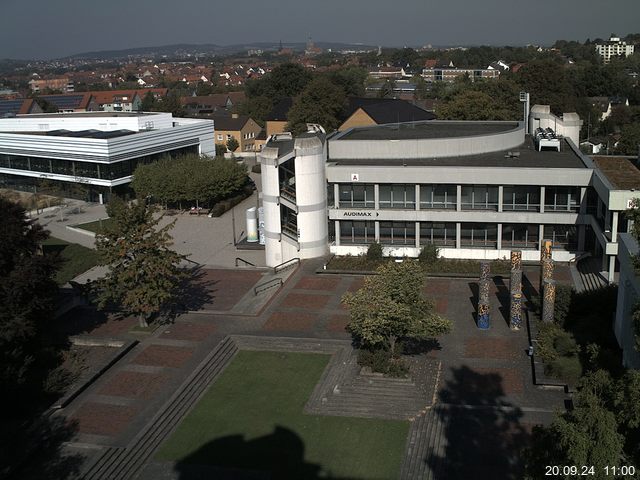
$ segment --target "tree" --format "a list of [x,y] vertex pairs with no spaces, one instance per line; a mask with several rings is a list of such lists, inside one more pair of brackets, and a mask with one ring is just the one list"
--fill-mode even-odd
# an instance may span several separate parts
[[452,323],[435,312],[433,303],[422,297],[422,286],[424,282],[424,273],[417,262],[407,261],[401,263],[389,262],[377,268],[377,275],[366,278],[363,287],[355,293],[348,293],[343,296],[342,302],[349,307],[351,320],[347,327],[348,330],[360,344],[367,348],[384,347],[395,353],[397,339],[404,338],[425,339],[448,333],[452,327]]
[[624,126],[621,130],[621,138],[616,147],[616,153],[627,155],[638,155],[640,147],[640,123],[632,123]]
[[307,123],[317,123],[323,126],[326,131],[331,131],[336,129],[339,125],[339,116],[345,105],[345,97],[343,89],[333,84],[325,77],[316,77],[303,91],[300,96],[296,98],[289,112],[287,130],[297,134],[305,132]]
[[24,209],[20,206],[0,197],[0,289],[0,385],[8,403],[17,404],[25,401],[24,391],[41,388],[42,370],[37,368],[39,361],[47,363],[42,353],[45,348],[43,334],[52,315],[58,290],[54,278],[57,263],[54,257],[46,255],[39,255],[40,243],[48,237],[48,233],[38,224],[26,218]]
[[227,148],[230,152],[234,152],[238,149],[239,145],[239,144],[236,138],[232,136],[228,140],[226,144]]
[[439,106],[437,112],[439,118],[450,120],[509,120],[513,119],[513,113],[497,102],[488,94],[474,90],[465,90],[460,95],[456,96],[453,100],[445,102]]
[[116,197],[108,205],[108,213],[113,222],[105,227],[102,234],[96,237],[96,247],[100,257],[100,264],[109,268],[107,274],[96,282],[94,289],[97,295],[99,309],[113,303],[118,305],[127,312],[138,317],[141,327],[146,327],[151,316],[156,315],[168,309],[177,296],[180,285],[187,273],[178,266],[185,257],[170,249],[172,241],[169,231],[173,228],[175,221],[158,229],[160,218],[154,218],[154,211],[143,202],[128,204]]
[[517,82],[523,89],[531,94],[531,104],[540,104],[549,105],[553,113],[560,114],[567,112],[574,112],[576,109],[576,98],[575,93],[563,66],[556,61],[549,59],[543,60],[535,60],[528,63],[519,70],[515,77]]
[[140,107],[140,111],[147,112],[155,111],[157,106],[157,102],[155,97],[151,91],[148,91],[144,96],[141,103]]
[[394,94],[394,89],[396,85],[394,79],[386,79],[381,86],[377,93],[377,98],[393,98]]
[[365,92],[365,83],[369,74],[364,68],[356,66],[348,66],[334,71],[329,74],[330,81],[334,84],[341,87],[347,96],[364,96]]
[[174,91],[170,91],[166,96],[156,103],[155,110],[158,111],[170,113],[175,117],[180,117],[184,115],[184,109],[181,103],[179,95]]
[[224,145],[220,144],[215,144],[215,153],[216,157],[223,157],[227,150],[227,149]]

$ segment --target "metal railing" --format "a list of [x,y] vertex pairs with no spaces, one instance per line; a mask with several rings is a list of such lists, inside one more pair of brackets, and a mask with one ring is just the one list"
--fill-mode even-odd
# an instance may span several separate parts
[[300,263],[300,258],[296,257],[294,258],[289,260],[278,265],[273,268],[274,274],[292,267]]
[[256,265],[240,257],[236,257],[235,260],[235,266],[237,267],[239,266],[239,262],[241,262],[246,265],[255,267]]
[[267,281],[254,287],[254,295],[256,295],[261,292],[269,289],[275,287],[280,287],[284,284],[282,278],[277,277]]

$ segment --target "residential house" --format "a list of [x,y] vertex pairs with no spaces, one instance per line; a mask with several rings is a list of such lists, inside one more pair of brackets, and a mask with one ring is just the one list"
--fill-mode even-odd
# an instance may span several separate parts
[[193,96],[181,97],[181,103],[185,109],[187,115],[200,115],[213,114],[223,112],[230,112],[236,106],[243,102],[246,98],[244,92],[228,92],[228,93],[208,95],[209,96]]
[[16,99],[0,100],[0,118],[26,114],[39,113],[43,112],[42,108],[38,104],[32,97],[27,99]]
[[103,91],[91,92],[100,110],[111,112],[116,112],[121,111],[125,112],[140,111],[142,100],[142,96],[145,92],[142,90],[115,90],[113,91]]
[[386,124],[433,120],[436,116],[432,113],[401,99],[387,99],[356,97],[348,97],[347,119],[338,127],[338,131],[344,131],[351,128]]
[[601,115],[600,120],[603,121],[607,119],[611,114],[614,108],[619,107],[629,106],[629,102],[628,98],[618,97],[589,97],[589,101],[592,106],[600,111]]
[[232,138],[237,139],[239,146],[237,152],[249,152],[256,151],[255,142],[256,137],[258,136],[262,129],[254,120],[247,116],[241,116],[233,113],[231,116],[210,116],[206,117],[214,120],[215,134],[215,144],[226,146],[228,141]]
[[67,113],[88,112],[97,111],[100,109],[91,92],[85,92],[83,93],[75,93],[51,95],[42,95],[37,98],[42,99],[58,108],[58,113]]
[[33,92],[39,92],[46,89],[51,90],[59,90],[63,92],[74,92],[74,87],[73,82],[70,81],[69,77],[56,77],[58,78],[40,79],[33,79],[28,82],[29,86]]

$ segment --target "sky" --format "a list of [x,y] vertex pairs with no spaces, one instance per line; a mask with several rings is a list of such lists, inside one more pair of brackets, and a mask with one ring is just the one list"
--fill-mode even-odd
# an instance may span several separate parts
[[233,1],[207,0],[0,0],[0,58],[31,59],[50,59],[83,52],[188,43],[208,43],[222,45],[245,44],[253,42],[305,42],[309,34],[315,42],[328,41],[388,46],[453,45],[550,45],[558,39],[583,41],[588,38],[607,38],[612,32],[622,36],[640,31],[640,0],[339,0],[249,0]]

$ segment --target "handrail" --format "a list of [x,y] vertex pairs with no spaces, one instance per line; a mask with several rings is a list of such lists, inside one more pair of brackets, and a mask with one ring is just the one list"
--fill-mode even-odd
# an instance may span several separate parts
[[279,287],[283,285],[283,281],[282,278],[278,277],[269,280],[265,282],[254,287],[254,295],[257,295],[259,292],[264,291],[270,288],[277,286]]
[[591,252],[585,252],[581,254],[576,256],[568,262],[569,264],[573,263],[577,263],[576,264],[580,261],[586,258],[588,258],[592,255]]
[[274,274],[279,273],[277,272],[282,271],[293,266],[300,263],[300,258],[296,257],[295,257],[278,265],[273,268]]
[[256,267],[254,266],[256,265],[240,257],[236,257],[235,260],[235,265],[236,267],[240,266],[238,264],[239,261],[242,262],[247,265]]

